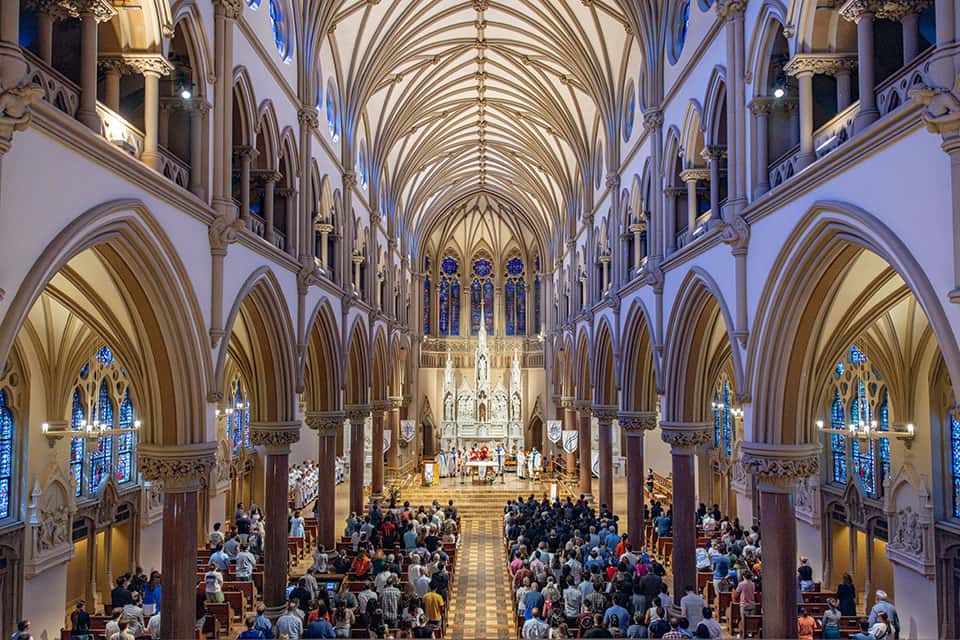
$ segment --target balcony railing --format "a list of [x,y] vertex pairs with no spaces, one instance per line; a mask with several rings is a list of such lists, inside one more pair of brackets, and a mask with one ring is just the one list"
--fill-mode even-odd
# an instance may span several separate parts
[[814,148],[818,159],[827,155],[851,138],[854,134],[854,121],[859,109],[859,102],[849,106],[814,132]]
[[877,107],[882,117],[898,109],[909,101],[909,91],[917,86],[929,84],[925,67],[936,47],[930,47],[910,63],[902,68],[878,85],[875,90],[876,102]]
[[27,49],[22,49],[27,66],[27,82],[39,85],[44,90],[44,100],[71,117],[75,117],[79,106],[80,88],[58,71],[48,66],[39,58]]
[[161,147],[160,152],[161,165],[160,169],[161,173],[173,182],[185,189],[189,187],[190,177],[190,166],[183,161],[168,150]]
[[772,189],[777,187],[795,175],[800,151],[799,143],[790,149],[772,164],[768,176],[770,188]]

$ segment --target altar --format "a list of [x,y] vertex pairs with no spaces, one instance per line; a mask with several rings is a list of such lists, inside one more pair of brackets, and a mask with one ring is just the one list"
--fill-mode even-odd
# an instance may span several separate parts
[[490,361],[484,320],[481,314],[475,354],[474,379],[473,384],[464,376],[458,385],[454,374],[451,356],[447,352],[442,393],[441,449],[445,451],[453,449],[466,449],[486,443],[492,449],[495,444],[501,443],[507,450],[523,446],[522,387],[519,355],[515,351],[509,376],[509,386],[505,386],[503,378],[493,387],[490,371]]
[[498,462],[494,460],[476,460],[465,463],[472,481],[477,482],[484,482],[492,478],[496,477],[498,466]]

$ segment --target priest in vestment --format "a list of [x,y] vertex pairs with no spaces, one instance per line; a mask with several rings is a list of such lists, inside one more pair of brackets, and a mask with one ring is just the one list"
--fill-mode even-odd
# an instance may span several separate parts
[[526,470],[527,461],[526,456],[522,448],[519,448],[517,452],[517,473],[519,479],[526,479]]

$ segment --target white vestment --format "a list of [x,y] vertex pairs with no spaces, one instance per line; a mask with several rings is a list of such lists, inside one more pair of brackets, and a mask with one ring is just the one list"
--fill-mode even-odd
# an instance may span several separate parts
[[519,479],[524,479],[526,476],[526,463],[527,461],[524,453],[521,449],[517,454],[517,473]]

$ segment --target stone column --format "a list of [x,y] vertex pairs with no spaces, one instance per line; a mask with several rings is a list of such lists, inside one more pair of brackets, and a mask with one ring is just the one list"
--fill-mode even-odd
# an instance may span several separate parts
[[[91,522],[88,523],[89,529],[87,537],[88,565],[88,577],[87,602],[95,602],[97,590],[96,581],[97,552],[96,537],[97,533],[95,523]],[[113,588],[114,585],[109,585],[107,591]]]
[[718,145],[705,146],[700,156],[708,163],[710,191],[710,222],[722,220],[722,213],[720,210],[720,161],[726,154],[726,147]]
[[275,185],[277,181],[282,177],[278,172],[272,172],[265,176],[265,189],[263,210],[265,223],[264,238],[272,244],[274,239],[274,222],[275,216],[274,207]]
[[[566,397],[561,399],[561,404],[563,411],[563,430],[571,431],[578,430],[576,410],[572,398]],[[577,452],[568,452],[564,449],[566,474],[571,478],[576,474],[577,468]]]
[[639,552],[643,542],[645,489],[644,438],[645,432],[657,428],[657,412],[623,412],[619,413],[619,424],[626,431],[627,439],[626,463],[628,504],[627,509],[627,530],[635,550]]
[[769,169],[768,130],[769,116],[772,110],[772,102],[770,98],[764,97],[757,97],[747,105],[754,117],[754,130],[756,157],[754,165],[753,198],[756,199],[770,190],[769,177]]
[[126,65],[120,57],[100,58],[99,65],[105,72],[105,103],[108,108],[119,114],[120,86],[121,79],[126,70]]
[[859,93],[860,107],[855,120],[854,128],[858,134],[879,118],[879,112],[876,106],[875,87],[874,42],[874,28],[873,24],[876,0],[846,0],[840,9],[841,15],[849,21],[857,22],[858,61],[859,71]]
[[67,17],[68,13],[57,1],[42,1],[33,3],[36,12],[37,22],[37,42],[40,56],[45,64],[52,67],[53,31],[54,23],[58,20]]
[[696,169],[687,169],[682,172],[680,176],[686,185],[686,195],[688,226],[687,233],[692,238],[697,222],[697,183],[700,178],[700,170]]
[[240,178],[241,198],[240,216],[243,220],[248,221],[250,216],[250,208],[251,196],[250,191],[252,162],[258,156],[258,152],[255,147],[249,146],[244,146],[239,148],[241,174]]
[[912,0],[902,1],[898,3],[890,3],[885,7],[889,10],[882,16],[893,20],[897,20],[901,23],[902,31],[903,59],[903,67],[908,65],[919,55],[919,14],[931,6],[932,0]]
[[276,619],[284,612],[286,604],[286,588],[289,563],[288,559],[289,473],[289,455],[291,445],[299,441],[301,422],[250,423],[250,442],[256,447],[265,447],[265,484],[264,495],[265,509],[264,580],[262,597],[271,619]]
[[[111,548],[112,550],[112,536],[113,526],[108,526],[104,531],[104,557],[105,579],[106,585],[108,585],[108,589],[112,589],[114,585],[114,581],[112,557]],[[108,515],[111,519],[115,516],[115,512]]]
[[330,412],[307,412],[305,419],[306,426],[318,432],[318,484],[321,489],[318,493],[318,533],[319,543],[328,549],[335,548],[337,526],[335,513],[336,461],[336,434],[344,423],[346,415],[342,412],[334,411]]
[[664,442],[671,446],[673,487],[672,536],[673,540],[672,563],[674,582],[675,602],[679,602],[686,586],[696,586],[696,564],[695,560],[696,538],[696,506],[694,457],[696,449],[710,443],[713,437],[712,423],[700,422],[660,422],[661,436]]
[[132,70],[143,75],[144,81],[144,147],[140,158],[142,162],[155,170],[161,170],[161,158],[159,152],[159,112],[160,108],[159,91],[159,80],[161,76],[166,76],[173,70],[173,66],[161,55],[146,55],[129,58],[127,62]]
[[377,403],[372,406],[372,469],[371,500],[382,500],[384,487],[384,452],[383,448],[384,428],[384,413],[389,409],[389,405],[384,403]]
[[361,271],[360,267],[364,260],[363,254],[355,250],[352,257],[353,269],[353,287],[355,292],[359,295],[361,291],[360,278]]
[[190,169],[189,190],[201,199],[206,201],[206,192],[204,186],[205,177],[204,166],[204,122],[210,110],[210,103],[195,97],[190,112]]
[[81,26],[81,59],[80,63],[81,91],[77,119],[97,134],[101,133],[101,124],[97,109],[97,75],[98,53],[98,23],[110,20],[117,12],[108,0],[84,0],[79,3],[79,15]]
[[198,494],[210,477],[210,473],[216,463],[216,442],[163,447],[144,443],[138,446],[140,472],[144,479],[163,490],[162,556],[161,569],[165,585],[160,609],[161,617],[161,638],[189,638],[195,635],[195,620],[192,614],[196,606],[196,594],[198,506]]
[[579,432],[578,437],[579,459],[579,485],[580,493],[584,495],[588,500],[592,499],[591,444],[591,416],[589,404],[578,404],[576,408],[579,414]]
[[320,248],[320,254],[321,268],[324,273],[329,273],[328,256],[328,248],[329,236],[333,229],[332,224],[326,223],[320,223],[317,228],[321,235]]
[[872,532],[868,530],[865,537],[865,581],[864,585],[865,599],[865,607],[868,612],[873,604],[873,560],[872,556],[873,546],[873,536]]
[[387,456],[387,465],[396,471],[399,466],[400,420],[400,409],[402,401],[400,397],[391,398],[391,405],[389,413],[389,428],[391,432],[391,438]]
[[849,65],[842,65],[835,72],[837,111],[840,112],[848,108],[852,102],[852,75],[853,67]]
[[800,150],[796,168],[801,169],[813,163],[816,159],[813,141],[814,124],[813,113],[813,76],[819,69],[820,60],[813,56],[798,54],[783,69],[790,75],[798,78],[799,92]]
[[370,407],[366,405],[354,405],[347,407],[346,417],[350,422],[350,435],[351,445],[350,449],[349,500],[349,510],[359,515],[364,511],[363,481],[364,477],[365,455],[365,440],[364,435],[366,417],[370,415]]
[[599,504],[608,506],[613,511],[613,470],[612,443],[613,421],[617,416],[617,407],[609,405],[593,405],[593,415],[598,418],[599,441]]
[[743,441],[741,445],[742,464],[746,470],[756,478],[760,495],[760,515],[761,537],[766,542],[763,546],[763,635],[769,638],[797,638],[797,605],[798,591],[796,578],[797,554],[797,534],[793,497],[798,479],[818,475],[819,469],[820,445],[775,445]]

